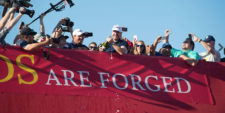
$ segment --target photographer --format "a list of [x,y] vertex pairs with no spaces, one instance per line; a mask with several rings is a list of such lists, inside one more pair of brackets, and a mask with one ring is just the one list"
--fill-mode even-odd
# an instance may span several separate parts
[[85,50],[89,50],[89,48],[85,45],[83,45],[83,41],[85,37],[87,37],[83,31],[79,29],[75,29],[72,34],[73,39],[74,40],[70,43],[65,44],[64,48],[67,49],[74,49]]
[[52,39],[49,39],[49,37],[47,37],[46,36],[45,41],[41,42],[37,43],[39,42],[34,41],[34,35],[38,34],[37,33],[28,27],[24,27],[26,28],[21,29],[20,34],[22,37],[23,38],[19,40],[16,42],[16,46],[17,45],[23,48],[28,51],[31,51],[38,48],[46,46],[51,42],[52,42]]
[[107,47],[105,51],[106,52],[116,52],[121,55],[127,54],[128,52],[128,43],[126,41],[122,40],[122,27],[121,27],[118,25],[114,25],[112,29],[112,37],[114,38],[108,37],[106,43],[107,41]]
[[[14,14],[12,13],[15,13],[16,8],[14,7],[12,7],[1,20],[0,23],[0,45],[2,45],[6,44],[4,40],[6,36],[12,28],[19,20],[22,16],[24,12],[26,12],[25,8],[24,7],[20,7],[19,10],[19,14],[14,18],[13,17]],[[9,17],[14,19],[12,19],[13,20],[9,19]],[[8,22],[6,21],[11,20]]]

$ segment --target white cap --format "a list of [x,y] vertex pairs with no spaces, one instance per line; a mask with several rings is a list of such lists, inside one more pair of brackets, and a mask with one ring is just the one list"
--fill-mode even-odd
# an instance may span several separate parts
[[84,32],[80,29],[76,29],[73,31],[73,35],[78,36],[82,35],[83,33]]
[[112,31],[115,31],[122,32],[122,28],[118,25],[114,25],[112,28]]

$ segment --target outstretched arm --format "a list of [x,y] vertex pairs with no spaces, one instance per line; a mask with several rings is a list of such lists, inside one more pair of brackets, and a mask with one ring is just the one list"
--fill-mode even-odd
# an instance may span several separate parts
[[10,9],[2,19],[1,18],[0,25],[0,31],[1,31],[7,22],[10,16],[15,10],[15,8],[13,7],[11,8]]
[[190,58],[184,55],[180,55],[179,57],[186,61],[188,65],[189,64],[190,66],[194,66],[197,65],[197,60]]
[[208,45],[207,44],[207,43],[203,41],[194,34],[192,33],[189,34],[193,37],[193,41],[195,42],[199,41],[198,42],[202,44],[204,48],[206,48],[208,52],[213,53],[211,54],[215,55],[215,49],[211,47]]
[[164,43],[169,43],[169,39],[170,31],[169,29],[166,29],[164,33],[165,34],[164,37],[165,35]]
[[42,42],[29,44],[24,47],[25,50],[30,51],[31,51],[38,48],[46,46],[52,41],[52,39],[46,38],[46,40]]
[[45,35],[45,29],[43,21],[43,19],[45,15],[46,14],[42,14],[40,18],[40,33],[43,35]]
[[155,56],[155,51],[157,47],[158,43],[160,43],[162,38],[162,36],[158,36],[155,40],[152,46],[152,55]]
[[6,25],[6,27],[8,30],[9,32],[11,30],[13,26],[17,23],[22,16],[23,14],[20,12],[25,12],[25,8],[24,7],[20,7],[19,12],[19,14],[12,20]]
[[112,44],[112,46],[118,54],[123,55],[127,53],[127,48],[124,46],[122,46],[120,47],[115,44],[113,44],[113,41],[111,37],[108,37],[107,40],[108,43],[111,44]]

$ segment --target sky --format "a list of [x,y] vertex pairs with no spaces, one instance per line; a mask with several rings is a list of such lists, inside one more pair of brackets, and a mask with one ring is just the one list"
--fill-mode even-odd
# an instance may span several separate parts
[[[147,45],[152,44],[157,36],[164,35],[164,31],[167,29],[171,29],[171,33],[169,41],[173,47],[173,48],[180,49],[182,48],[182,42],[188,37],[188,33],[192,33],[196,34],[199,38],[204,39],[208,35],[213,35],[216,40],[216,49],[219,49],[218,43],[221,43],[225,48],[225,12],[225,0],[72,0],[76,4],[71,9],[68,4],[63,11],[57,12],[54,11],[48,14],[44,17],[44,21],[46,34],[51,34],[53,29],[60,19],[68,17],[75,23],[73,29],[81,28],[83,31],[92,32],[94,36],[85,39],[83,44],[87,45],[93,41],[99,43],[106,41],[107,36],[111,35],[112,26],[117,24],[128,28],[128,32],[123,32],[123,37],[125,37],[132,41],[133,39],[133,35],[137,35],[139,40],[143,40]],[[31,0],[31,2],[34,6],[28,9],[33,9],[36,11],[34,16],[32,19],[25,14],[18,23],[10,32],[7,36],[6,41],[12,45],[13,40],[18,32],[18,27],[21,21],[28,23],[45,11],[50,8],[50,3],[55,4],[61,0]],[[199,43],[195,43],[195,51],[201,53],[207,50]],[[40,24],[38,19],[36,22],[30,25],[31,28],[38,32],[40,32],[39,28]],[[69,33],[64,33],[70,37],[67,41],[71,43],[72,39]],[[160,48],[162,44],[158,44],[157,50]],[[220,51],[222,57],[224,57],[223,51]],[[1,5],[0,10],[2,13],[3,8]]]

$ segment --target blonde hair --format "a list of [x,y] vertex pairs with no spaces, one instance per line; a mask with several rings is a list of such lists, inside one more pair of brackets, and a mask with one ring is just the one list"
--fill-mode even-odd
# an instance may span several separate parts
[[[142,51],[141,51],[140,55],[146,55],[146,46],[144,42],[144,41],[141,40],[137,41],[143,43],[144,46]],[[134,55],[139,55],[139,53],[138,53],[136,45],[134,43],[133,47],[134,45]]]

